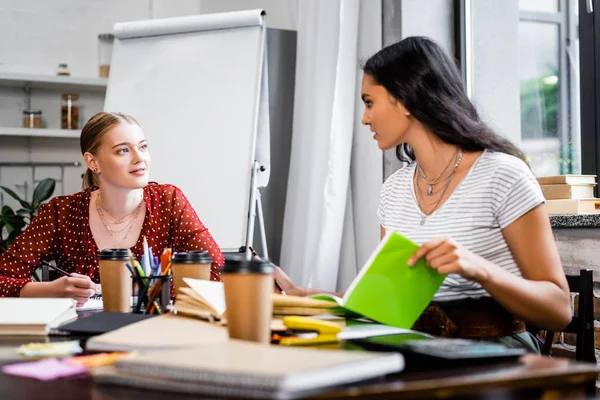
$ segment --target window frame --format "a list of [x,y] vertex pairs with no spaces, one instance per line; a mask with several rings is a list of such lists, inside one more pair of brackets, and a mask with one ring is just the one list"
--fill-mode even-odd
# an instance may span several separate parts
[[[586,83],[581,85],[580,97],[581,127],[582,173],[600,176],[600,83],[600,72],[596,72],[600,65],[600,0],[579,0],[579,43],[580,65],[580,82]],[[594,194],[598,197],[598,190],[597,186]],[[592,12],[587,12],[590,5],[592,6]]]

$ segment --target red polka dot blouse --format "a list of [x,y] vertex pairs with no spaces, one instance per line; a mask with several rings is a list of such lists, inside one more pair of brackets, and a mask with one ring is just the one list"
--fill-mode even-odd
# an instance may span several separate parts
[[[24,285],[32,281],[31,276],[39,266],[41,260],[54,260],[64,270],[90,276],[93,281],[99,283],[99,274],[97,257],[98,249],[89,226],[89,210],[91,191],[98,189],[94,187],[72,195],[55,197],[41,207],[38,214],[31,222],[24,233],[17,238],[11,247],[0,256],[0,297],[17,297]],[[165,185],[151,182],[144,189],[144,198],[147,209],[141,232],[135,245],[131,250],[139,261],[143,250],[143,236],[147,236],[148,244],[157,256],[166,248],[172,248],[173,252],[193,250],[207,250],[213,259],[211,271],[211,280],[221,281],[219,268],[224,262],[224,258],[218,246],[181,190],[173,185]]]

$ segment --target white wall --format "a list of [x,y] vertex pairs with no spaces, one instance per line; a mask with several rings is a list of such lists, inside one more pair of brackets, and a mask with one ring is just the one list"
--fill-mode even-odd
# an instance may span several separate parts
[[[200,12],[200,0],[98,0],[94,1],[70,0],[1,0],[0,5],[0,72],[48,74],[53,76],[59,63],[68,63],[72,75],[94,77],[98,75],[97,44],[97,34],[104,32],[110,32],[115,22],[196,14]],[[49,139],[0,136],[0,162],[61,162],[82,161],[78,139]],[[25,95],[20,88],[0,88],[0,126],[21,127],[22,110],[26,108]],[[42,109],[46,126],[57,128],[59,123],[60,91],[38,89],[32,92],[32,108]],[[12,187],[21,195],[31,196],[33,180],[32,169],[24,167],[0,168],[0,184]],[[94,113],[103,110],[103,95],[80,92],[81,125]],[[55,194],[72,193],[80,190],[82,168],[65,168],[65,189],[58,185]],[[35,180],[47,177],[60,178],[60,168],[37,168]],[[0,203],[16,206],[15,202],[0,193]],[[25,183],[30,187],[27,191],[21,186]]]

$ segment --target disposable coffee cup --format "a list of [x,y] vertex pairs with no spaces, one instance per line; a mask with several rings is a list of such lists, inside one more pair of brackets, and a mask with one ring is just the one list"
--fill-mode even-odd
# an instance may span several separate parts
[[244,256],[227,256],[225,264],[221,270],[225,293],[227,326],[230,338],[251,341],[266,344],[270,343],[270,324],[272,317],[272,308],[273,278],[274,268],[272,264],[265,260],[247,260]]
[[189,287],[183,280],[183,278],[191,278],[203,280],[210,280],[212,257],[208,255],[208,251],[190,251],[186,252],[177,252],[173,254],[171,261],[171,266],[175,295],[177,294],[180,287]]
[[131,308],[132,284],[132,280],[131,273],[125,264],[129,261],[129,254],[127,249],[106,249],[101,251],[98,256],[100,279],[102,290],[103,309],[107,312],[114,312],[129,313]]

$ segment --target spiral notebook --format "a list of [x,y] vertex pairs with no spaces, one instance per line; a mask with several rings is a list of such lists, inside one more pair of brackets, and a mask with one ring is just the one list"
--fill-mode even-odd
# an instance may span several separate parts
[[239,396],[247,398],[275,398],[279,399],[303,397],[325,391],[334,386],[366,380],[401,371],[404,367],[404,357],[398,353],[376,353],[357,351],[287,348],[233,340],[222,343],[183,349],[149,352],[118,361],[114,367],[95,371],[94,378],[97,382],[212,396]]

